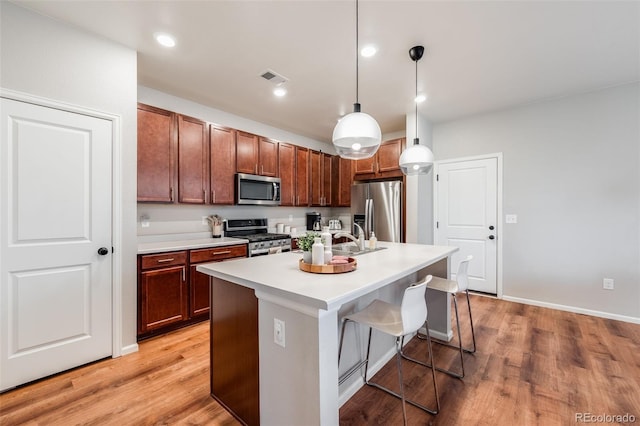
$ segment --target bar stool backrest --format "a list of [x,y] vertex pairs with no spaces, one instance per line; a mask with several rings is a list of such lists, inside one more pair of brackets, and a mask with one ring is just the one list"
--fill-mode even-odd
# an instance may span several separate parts
[[460,262],[456,276],[456,281],[458,285],[458,291],[462,292],[467,290],[468,286],[468,267],[469,263],[473,258],[472,254],[468,256],[468,257]]
[[427,308],[425,296],[426,288],[427,283],[433,278],[430,274],[421,282],[413,285],[405,289],[401,305],[401,313],[403,328],[403,336],[414,332],[424,325],[427,317]]

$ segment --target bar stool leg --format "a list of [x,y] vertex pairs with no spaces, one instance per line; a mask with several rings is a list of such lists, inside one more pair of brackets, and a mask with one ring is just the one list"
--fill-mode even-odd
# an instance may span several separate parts
[[396,337],[396,355],[398,375],[399,380],[400,392],[401,402],[402,400],[403,421],[405,426],[407,425],[406,405],[405,400],[404,388],[403,379],[402,360],[401,351],[401,345],[402,345],[400,337]]
[[472,335],[473,348],[472,350],[464,349],[466,353],[475,353],[476,351],[476,343],[474,327],[473,323],[472,314],[470,303],[469,293],[468,288],[466,291],[465,289],[467,303],[468,307],[469,316]]

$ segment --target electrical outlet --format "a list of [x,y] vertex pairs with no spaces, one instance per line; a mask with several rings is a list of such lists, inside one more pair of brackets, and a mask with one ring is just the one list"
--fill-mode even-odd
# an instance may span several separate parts
[[202,225],[208,225],[208,219],[207,221],[208,216],[203,216],[201,217],[202,219]]
[[274,342],[278,345],[284,348],[285,346],[285,322],[282,320],[275,318],[274,319]]
[[288,215],[288,219],[290,223],[291,222],[293,221],[293,215],[289,214],[291,215]]
[[507,214],[505,217],[505,222],[509,224],[513,224],[517,223],[517,215],[515,214]]
[[614,290],[614,280],[615,279],[605,278],[603,280],[603,289],[610,290]]
[[141,226],[142,228],[146,228],[150,226],[149,216],[146,215],[142,215],[140,218],[141,222]]

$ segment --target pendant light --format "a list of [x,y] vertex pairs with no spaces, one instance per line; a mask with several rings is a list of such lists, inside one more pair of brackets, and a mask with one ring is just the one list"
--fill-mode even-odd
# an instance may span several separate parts
[[[399,164],[402,171],[405,175],[410,175],[427,174],[432,168],[434,160],[434,155],[428,147],[419,144],[418,131],[418,103],[415,101],[415,124],[416,130],[413,144],[405,149],[400,156]],[[416,99],[418,96],[418,85],[417,81],[418,67],[418,61],[422,58],[424,51],[424,46],[415,46],[409,50],[409,56],[416,64],[416,81],[415,85],[416,91]]]
[[335,148],[340,157],[353,160],[368,158],[373,156],[379,148],[381,140],[381,131],[379,126],[375,119],[366,113],[361,112],[361,106],[359,102],[358,95],[359,48],[358,43],[358,0],[356,0],[356,103],[354,103],[354,111],[340,119],[333,131],[332,141]]

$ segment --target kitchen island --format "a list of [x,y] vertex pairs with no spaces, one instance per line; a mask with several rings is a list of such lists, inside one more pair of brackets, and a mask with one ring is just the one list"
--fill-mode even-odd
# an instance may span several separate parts
[[[338,407],[362,385],[361,377],[353,377],[338,389],[339,372],[337,359],[339,319],[345,314],[361,309],[376,297],[398,304],[405,287],[429,274],[448,278],[451,254],[458,248],[385,242],[378,244],[385,249],[358,256],[356,271],[340,274],[311,274],[299,270],[300,253],[287,253],[199,265],[196,270],[211,276],[211,355],[212,395],[247,424],[278,425],[337,425],[339,421]],[[430,328],[438,337],[450,338],[449,299],[436,292],[427,294]],[[347,371],[361,356],[362,343],[352,341],[365,333],[355,333],[351,331],[346,337],[340,371]],[[393,354],[393,340],[380,339],[381,343],[372,349],[374,356],[370,369],[375,373]],[[252,389],[259,395],[258,401],[250,402]]]

